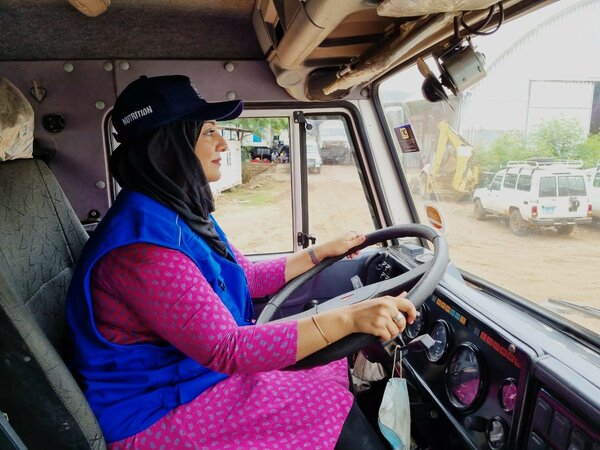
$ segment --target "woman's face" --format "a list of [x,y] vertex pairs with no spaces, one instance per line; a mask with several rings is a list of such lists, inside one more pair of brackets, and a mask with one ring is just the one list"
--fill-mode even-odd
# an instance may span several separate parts
[[220,134],[216,125],[216,121],[205,121],[203,125],[195,147],[195,153],[201,164],[208,181],[209,182],[214,182],[219,180],[221,176],[220,168],[221,164],[221,152],[227,151],[227,143]]

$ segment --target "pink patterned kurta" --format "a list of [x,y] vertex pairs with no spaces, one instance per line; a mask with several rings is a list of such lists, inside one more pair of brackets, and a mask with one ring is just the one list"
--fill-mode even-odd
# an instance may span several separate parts
[[[345,359],[325,366],[303,371],[284,371],[278,370],[294,363],[297,347],[297,326],[294,322],[238,327],[233,318],[191,259],[180,252],[149,244],[135,244],[113,250],[98,262],[92,271],[91,284],[95,322],[101,334],[111,342],[122,344],[167,341],[206,367],[231,376],[211,387],[192,401],[175,409],[144,431],[109,445],[109,449],[330,449],[334,447],[354,398],[348,390],[348,374]],[[284,283],[285,258],[252,263],[235,250],[236,258],[245,272],[252,297],[259,297],[276,292]]]

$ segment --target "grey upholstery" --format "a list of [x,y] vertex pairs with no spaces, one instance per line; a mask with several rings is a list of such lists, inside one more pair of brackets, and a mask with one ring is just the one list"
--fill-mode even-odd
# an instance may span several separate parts
[[104,439],[94,416],[77,384],[64,363],[67,335],[64,301],[75,263],[87,238],[86,233],[46,164],[37,160],[20,160],[0,163],[0,409],[8,414],[10,423],[30,450],[105,449]]

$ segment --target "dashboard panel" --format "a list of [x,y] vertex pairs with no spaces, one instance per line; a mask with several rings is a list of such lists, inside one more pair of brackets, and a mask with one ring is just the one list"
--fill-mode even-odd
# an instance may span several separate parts
[[[533,304],[472,275],[460,272],[451,262],[443,279],[433,293],[420,308],[419,318],[405,329],[401,337],[404,344],[427,332],[435,342],[428,351],[404,351],[402,363],[409,387],[413,436],[422,447],[449,450],[471,449],[476,450],[600,450],[600,352],[586,339],[582,339],[570,328],[541,314]],[[416,245],[402,243],[399,248],[391,248],[370,256],[361,274],[367,285],[397,276],[427,261],[429,250]],[[409,291],[415,284],[408,284],[402,288]],[[385,349],[392,355],[393,346]]]
[[568,406],[560,400],[547,389],[539,389],[537,396],[527,444],[527,449],[542,450],[554,448],[574,450],[600,450],[600,431],[594,424],[590,424],[587,417],[580,417],[575,413],[576,409]]
[[[582,340],[567,327],[547,319],[536,310],[535,306],[470,274],[461,272],[450,262],[442,280],[420,309],[419,319],[406,328],[402,336],[404,344],[425,333],[434,337],[434,348],[420,352],[403,352],[402,364],[409,388],[413,437],[421,448],[452,450],[524,449],[541,450],[600,450],[600,347],[593,347],[588,340]],[[402,275],[426,261],[428,250],[413,244],[371,252],[364,251],[358,259],[340,261],[326,269],[305,286],[291,300],[290,308],[301,311],[310,299],[330,298],[353,289],[353,279],[359,277],[366,287]],[[390,343],[384,349],[379,345],[363,350],[369,359],[389,367],[394,343]],[[385,383],[377,387],[363,403],[375,418]],[[417,281],[410,281],[401,287],[409,292]]]
[[406,342],[426,332],[434,339],[434,345],[425,352],[407,353],[404,358],[404,365],[415,378],[420,381],[421,386],[437,405],[454,419],[454,424],[474,448],[490,448],[495,450],[512,448],[516,433],[516,422],[529,364],[528,357],[513,343],[508,341],[445,297],[435,294],[421,307],[419,320],[405,330],[404,337]]

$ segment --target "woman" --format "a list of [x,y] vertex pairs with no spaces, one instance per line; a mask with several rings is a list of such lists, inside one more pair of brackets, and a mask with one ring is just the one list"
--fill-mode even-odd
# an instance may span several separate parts
[[116,100],[112,116],[120,145],[110,159],[110,169],[123,190],[86,245],[67,295],[67,315],[74,342],[74,368],[111,449],[180,448],[354,448],[358,431],[370,449],[381,445],[371,429],[360,433],[365,418],[352,403],[345,360],[305,371],[279,371],[350,333],[367,332],[388,340],[405,327],[404,311],[410,323],[417,315],[412,303],[401,297],[378,298],[302,320],[253,325],[252,298],[275,293],[283,284],[329,256],[339,255],[362,243],[365,237],[353,233],[289,256],[253,265],[230,244],[212,216],[213,202],[209,184],[220,179],[220,155],[228,146],[217,130],[216,120],[229,120],[241,114],[242,102],[206,103],[186,76],[149,77],[143,77],[130,84]]

